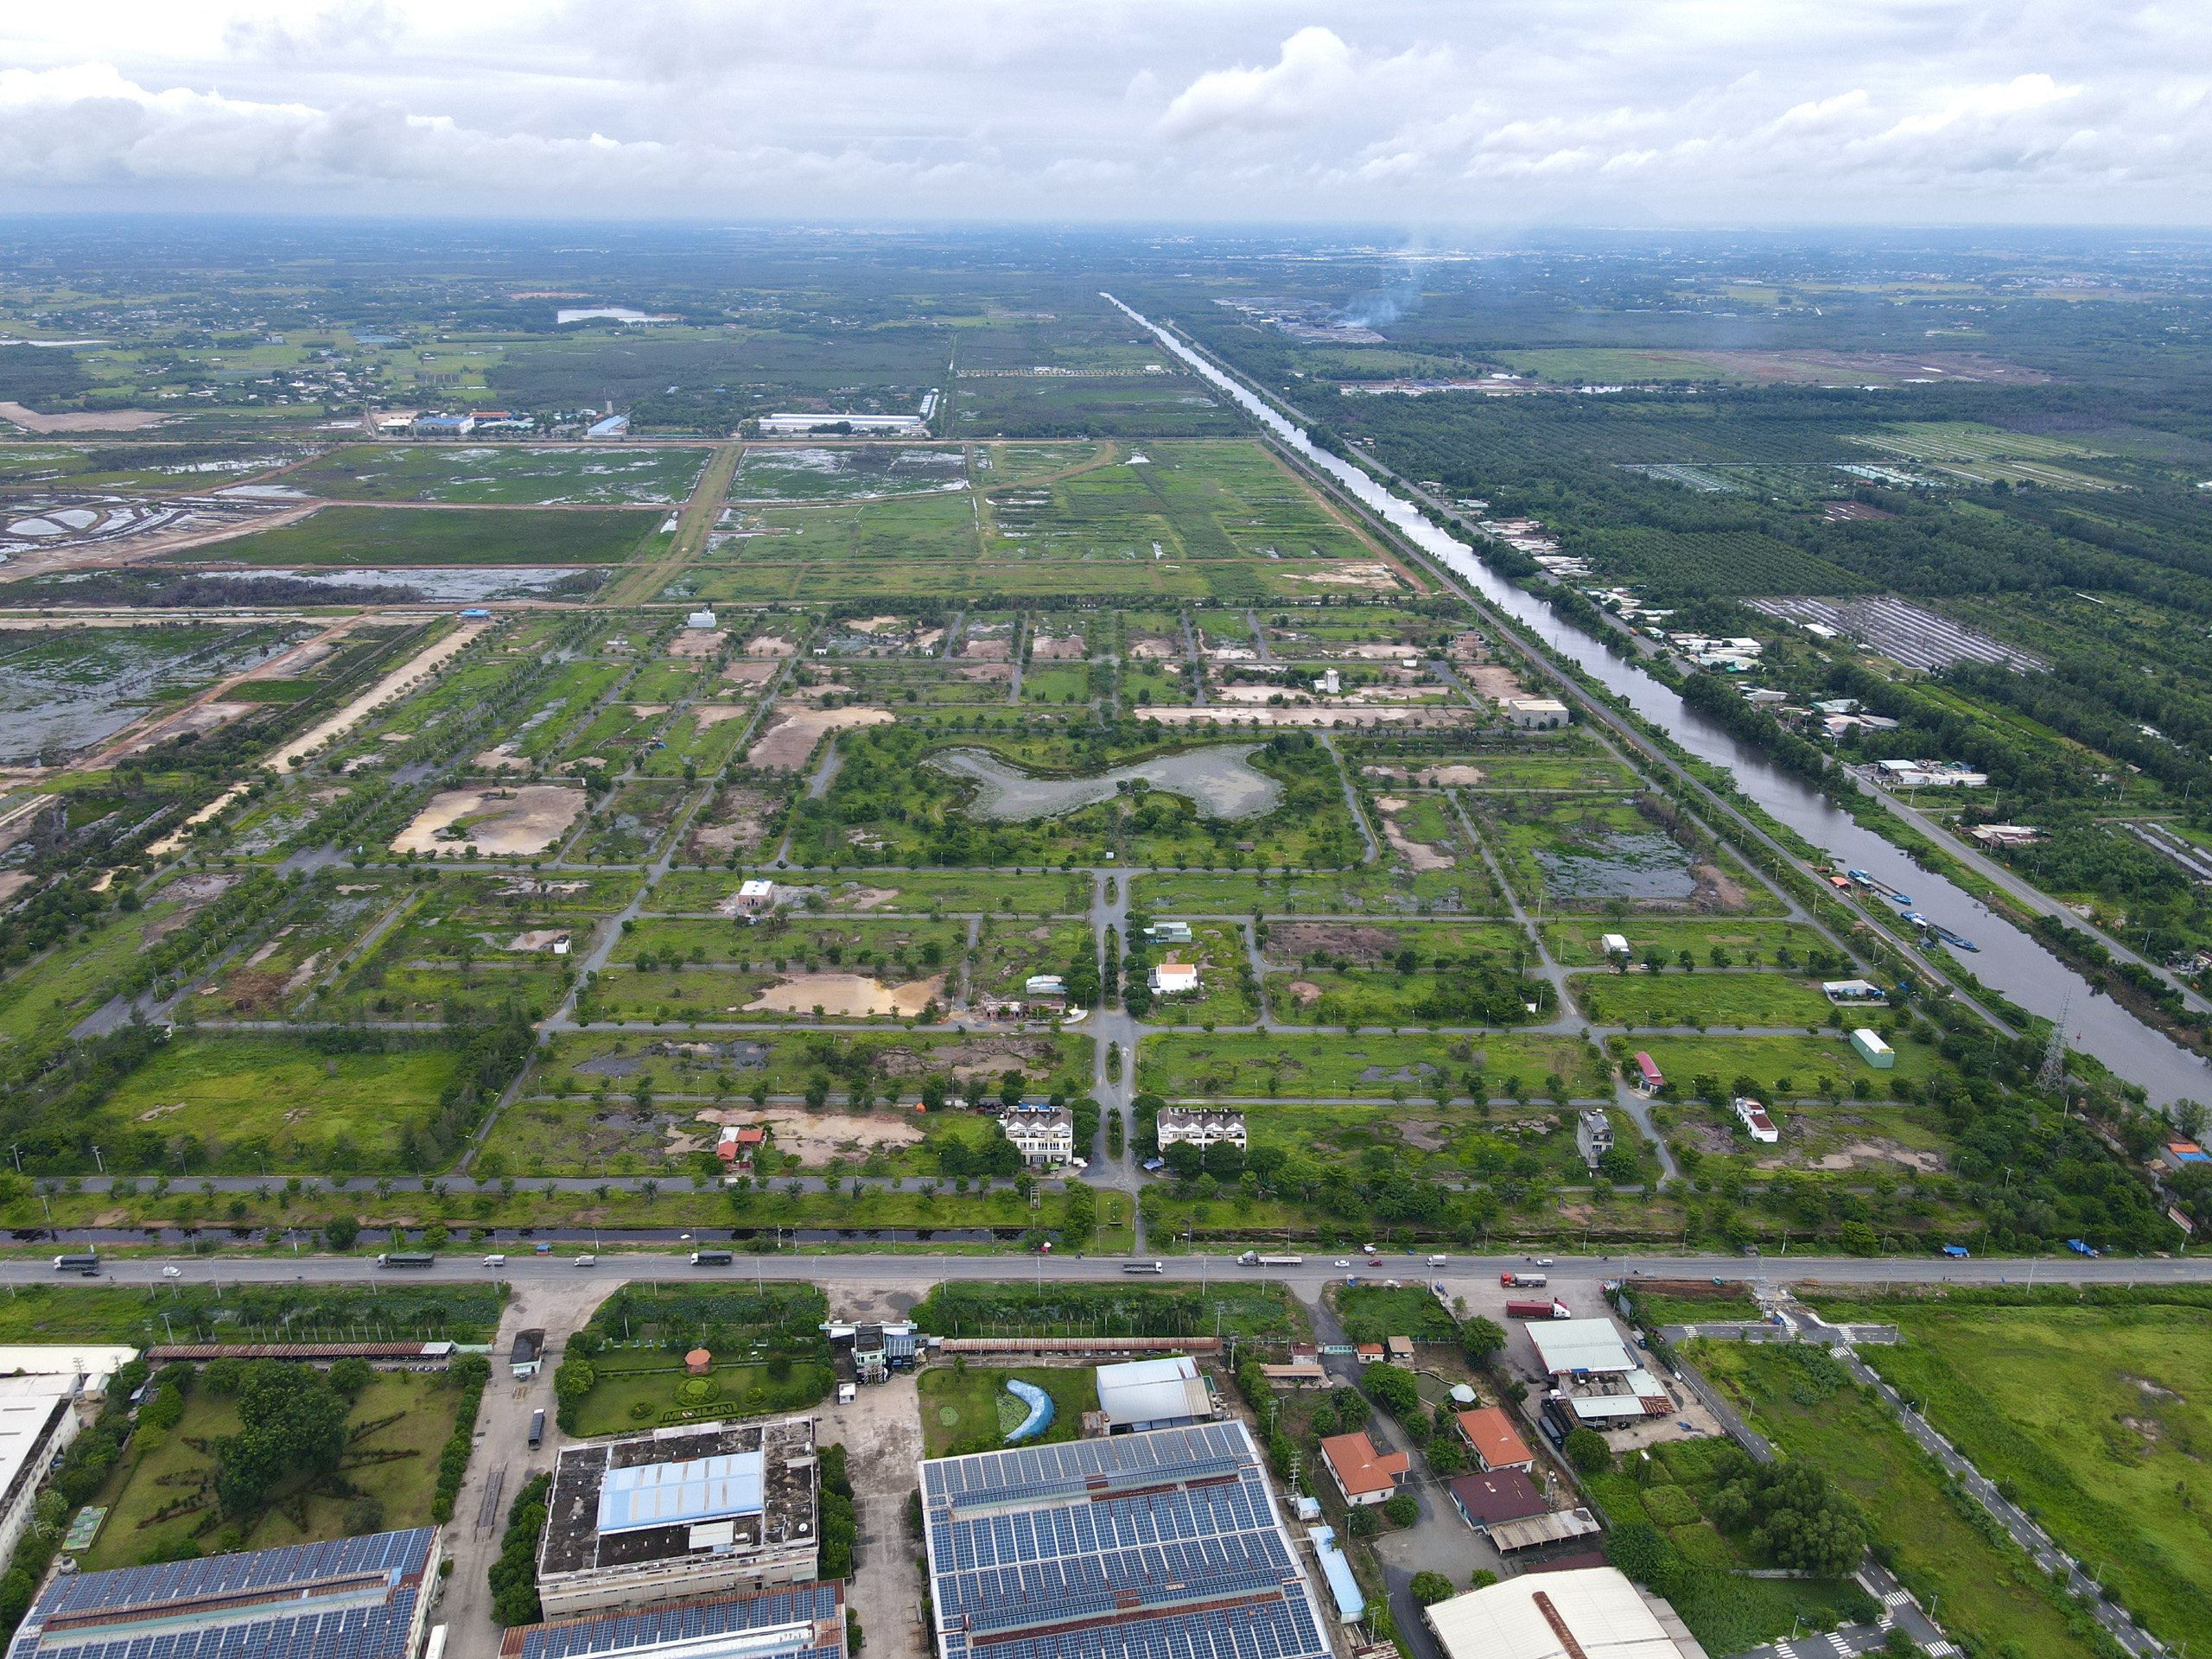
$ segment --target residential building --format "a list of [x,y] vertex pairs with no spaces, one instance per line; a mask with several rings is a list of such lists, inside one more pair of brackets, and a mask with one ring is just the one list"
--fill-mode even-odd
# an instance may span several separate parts
[[1984,846],[1998,849],[2008,849],[2036,844],[2043,839],[2043,832],[2038,829],[2016,824],[1986,824],[1972,828],[1967,832],[1971,837]]
[[1150,988],[1155,995],[1171,995],[1193,992],[1198,988],[1198,970],[1196,966],[1168,958],[1152,968],[1149,977]]
[[773,882],[766,879],[753,878],[742,881],[734,900],[735,914],[742,918],[752,919],[773,910],[777,893]]
[[1613,1149],[1615,1140],[1614,1129],[1609,1116],[1602,1109],[1585,1109],[1578,1114],[1576,1137],[1577,1147],[1587,1168],[1594,1171],[1602,1159]]
[[1025,980],[1024,995],[1032,1002],[1065,1002],[1066,992],[1064,978],[1058,975],[1032,975]]
[[1147,939],[1152,943],[1164,944],[1179,944],[1192,943],[1193,938],[1192,930],[1188,923],[1169,919],[1147,925],[1144,931]]
[[537,1561],[540,1599],[546,1613],[556,1617],[804,1583],[817,1577],[817,1459],[811,1417],[726,1426],[672,1426],[658,1431],[564,1447],[556,1462]]
[[1648,1097],[1657,1095],[1665,1086],[1665,1079],[1658,1066],[1647,1052],[1638,1051],[1633,1057],[1637,1074],[1633,1083],[1638,1093]]
[[1528,1472],[1516,1469],[1484,1471],[1452,1479],[1448,1487],[1455,1507],[1471,1529],[1485,1533],[1492,1525],[1524,1519],[1548,1512],[1548,1504]]
[[1535,1455],[1521,1439],[1510,1415],[1500,1407],[1493,1406],[1457,1413],[1457,1427],[1483,1471],[1516,1469],[1530,1474],[1535,1467]]
[[1100,1408],[1109,1433],[1137,1433],[1211,1421],[1217,1412],[1214,1395],[1194,1359],[1187,1356],[1174,1356],[1096,1367],[1096,1383]]
[[1748,1097],[1738,1096],[1732,1102],[1732,1109],[1752,1141],[1763,1144],[1777,1144],[1779,1138],[1778,1128],[1760,1101]]
[[7,1649],[10,1659],[80,1659],[130,1654],[255,1656],[257,1659],[414,1659],[423,1649],[441,1554],[439,1529],[428,1528],[103,1572],[60,1573],[48,1580]]
[[1381,1453],[1363,1430],[1322,1439],[1320,1447],[1323,1462],[1346,1503],[1356,1507],[1377,1505],[1386,1501],[1405,1484],[1410,1471],[1410,1458],[1403,1452]]
[[1144,1656],[1212,1656],[1214,1659],[1330,1659],[1332,1646],[1309,1573],[1286,1527],[1249,1429],[1236,1420],[924,1461],[920,1490],[934,1659],[1144,1659]]
[[1821,989],[1831,1003],[1839,1006],[1887,1006],[1886,994],[1878,983],[1861,978],[1822,982]]
[[1383,1363],[1386,1357],[1386,1352],[1382,1344],[1374,1343],[1357,1344],[1355,1351],[1357,1363],[1362,1367]]
[[588,1615],[509,1628],[501,1639],[499,1659],[844,1659],[847,1635],[843,1587],[841,1582],[820,1582],[759,1594],[670,1602],[639,1611]]
[[1242,1150],[1248,1145],[1245,1114],[1240,1110],[1169,1106],[1161,1109],[1156,1117],[1157,1141],[1161,1148],[1188,1142],[1203,1149],[1218,1143],[1233,1144]]
[[1386,1338],[1385,1346],[1387,1361],[1395,1365],[1409,1368],[1414,1363],[1415,1353],[1414,1343],[1408,1336],[1393,1335]]
[[1043,1101],[1024,1101],[1007,1109],[997,1119],[1002,1129],[1029,1167],[1041,1168],[1070,1163],[1075,1156],[1073,1114],[1071,1108]]
[[1603,953],[1609,961],[1624,963],[1632,957],[1630,943],[1623,934],[1607,932],[1601,937],[1601,947]]
[[751,1167],[766,1141],[766,1130],[762,1127],[724,1125],[715,1148],[718,1156],[726,1163],[734,1167]]
[[1664,1599],[1638,1589],[1625,1575],[1611,1567],[1592,1567],[1567,1571],[1524,1573],[1430,1605],[1421,1613],[1444,1659],[1706,1659],[1705,1652]]
[[2212,1154],[2208,1154],[2202,1147],[2192,1141],[2177,1139],[2166,1143],[2162,1160],[2174,1170],[2201,1169],[2212,1163]]

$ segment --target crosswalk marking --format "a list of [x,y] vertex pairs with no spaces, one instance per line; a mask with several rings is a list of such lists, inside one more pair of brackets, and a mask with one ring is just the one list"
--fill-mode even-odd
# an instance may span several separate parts
[[1839,1632],[1830,1632],[1827,1639],[1837,1655],[1847,1659],[1853,1651],[1848,1641]]
[[1898,1589],[1886,1593],[1882,1599],[1885,1604],[1892,1608],[1903,1605],[1910,1602],[1911,1599],[1910,1592],[1902,1589]]
[[1940,1640],[1926,1647],[1925,1652],[1934,1659],[1951,1659],[1958,1651],[1955,1646],[1947,1641]]

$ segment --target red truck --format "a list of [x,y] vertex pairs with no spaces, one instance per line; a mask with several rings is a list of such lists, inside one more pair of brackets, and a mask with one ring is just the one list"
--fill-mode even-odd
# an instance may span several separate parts
[[1571,1311],[1564,1303],[1557,1300],[1509,1300],[1505,1305],[1505,1313],[1510,1319],[1561,1319],[1573,1318]]
[[1501,1285],[1507,1288],[1537,1288],[1545,1287],[1548,1282],[1547,1275],[1541,1273],[1519,1273],[1508,1271],[1501,1274]]

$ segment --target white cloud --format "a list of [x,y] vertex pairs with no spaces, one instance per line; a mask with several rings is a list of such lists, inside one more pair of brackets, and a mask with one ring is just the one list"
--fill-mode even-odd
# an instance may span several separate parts
[[1979,0],[1494,0],[1477,10],[1412,0],[1313,3],[1288,20],[1267,0],[940,0],[926,8],[881,0],[84,0],[0,14],[1,200],[3,205],[464,206],[496,211],[912,217],[1041,215],[1459,220],[1959,217],[2199,220],[2211,213],[2212,10],[2146,0],[1991,10]]

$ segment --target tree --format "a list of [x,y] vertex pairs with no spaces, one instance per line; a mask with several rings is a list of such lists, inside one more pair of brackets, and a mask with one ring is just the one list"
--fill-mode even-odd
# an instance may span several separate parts
[[1365,1367],[1361,1378],[1362,1386],[1370,1397],[1402,1421],[1408,1420],[1421,1408],[1417,1384],[1412,1374],[1392,1364],[1376,1364]]
[[238,1392],[239,1433],[217,1441],[216,1491],[226,1512],[238,1516],[254,1510],[274,1488],[296,1475],[321,1476],[334,1472],[347,1445],[346,1408],[325,1376],[306,1366],[264,1360],[248,1365]]
[[1463,1321],[1459,1327],[1461,1346],[1467,1357],[1478,1364],[1486,1363],[1491,1356],[1503,1350],[1507,1341],[1505,1331],[1494,1321],[1478,1316]]
[[372,1380],[373,1373],[367,1361],[360,1357],[348,1357],[334,1363],[327,1375],[331,1389],[349,1401],[358,1395]]
[[334,1250],[342,1252],[351,1251],[357,1241],[361,1229],[356,1217],[340,1211],[334,1216],[325,1224],[324,1232],[327,1242]]
[[1424,1570],[1414,1574],[1409,1585],[1410,1592],[1417,1602],[1425,1606],[1446,1599],[1456,1593],[1455,1586],[1444,1574],[1432,1570]]
[[1577,1427],[1567,1434],[1562,1446],[1564,1452],[1578,1471],[1586,1474],[1594,1474],[1609,1469],[1612,1463],[1612,1452],[1602,1435],[1586,1427]]
[[1419,1502],[1415,1495],[1408,1491],[1398,1491],[1381,1506],[1383,1515],[1394,1526],[1403,1528],[1414,1524],[1420,1517]]

